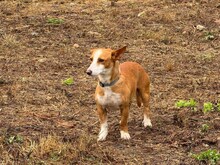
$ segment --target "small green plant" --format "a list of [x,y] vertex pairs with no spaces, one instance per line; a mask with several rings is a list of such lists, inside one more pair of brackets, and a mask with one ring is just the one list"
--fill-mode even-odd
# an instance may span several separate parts
[[16,143],[22,143],[23,141],[23,137],[19,135],[14,135],[16,136],[10,136],[7,141],[8,141],[9,144]]
[[54,161],[58,161],[59,160],[62,153],[61,149],[59,152],[54,152],[50,153],[50,158]]
[[65,22],[61,19],[57,18],[48,18],[47,23],[55,25],[63,24],[61,23]]
[[206,163],[209,163],[213,165],[216,165],[220,159],[220,153],[216,150],[209,149],[209,150],[201,152],[202,153],[196,154],[192,154],[192,155],[196,160],[201,161],[206,161]]
[[62,81],[62,84],[68,85],[72,85],[73,83],[73,77],[69,77],[71,78],[68,78]]
[[208,53],[204,53],[197,56],[199,57],[196,57],[205,61],[209,61],[213,60],[213,59],[215,56],[216,55],[210,52],[206,52]]
[[220,113],[220,103],[217,103],[217,111],[219,111]]
[[175,106],[178,108],[186,107],[190,107],[194,109],[195,111],[196,109],[197,102],[193,99],[189,99],[191,100],[180,100],[175,103]]
[[179,108],[184,107],[185,107],[185,105],[186,101],[184,100],[180,100],[176,102],[175,105],[175,106]]
[[190,99],[190,100],[186,102],[186,106],[189,107],[195,107],[197,103],[196,102],[194,99]]
[[203,112],[206,113],[214,110],[213,104],[210,102],[205,102],[203,105]]
[[201,128],[201,132],[207,132],[209,128],[209,125],[207,124],[203,124]]
[[207,32],[205,35],[205,39],[208,40],[213,40],[215,38],[213,33],[211,32]]

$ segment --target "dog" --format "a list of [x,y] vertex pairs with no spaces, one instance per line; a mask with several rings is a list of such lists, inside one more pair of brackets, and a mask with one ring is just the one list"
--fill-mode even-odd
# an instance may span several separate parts
[[120,109],[121,117],[120,126],[120,130],[121,138],[126,140],[130,139],[130,135],[128,132],[128,124],[129,110],[131,103],[132,97],[136,95],[137,104],[139,108],[143,103],[144,109],[144,118],[143,123],[144,127],[152,127],[151,121],[150,119],[151,113],[149,105],[150,95],[150,82],[149,77],[142,66],[135,62],[125,62],[119,65],[119,60],[121,56],[126,50],[126,46],[122,48],[117,50],[101,48],[91,50],[91,58],[90,56],[91,63],[89,67],[86,72],[89,76],[98,76],[99,81],[98,82],[95,93],[95,99],[97,108],[97,112],[99,117],[100,123],[100,131],[98,137],[98,141],[102,141],[106,139],[108,133],[107,114],[107,110],[110,111],[112,107]]

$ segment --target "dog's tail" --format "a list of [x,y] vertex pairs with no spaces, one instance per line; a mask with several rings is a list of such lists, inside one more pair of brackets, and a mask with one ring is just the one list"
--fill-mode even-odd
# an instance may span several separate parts
[[137,88],[136,94],[136,98],[138,107],[141,107],[142,103],[142,100],[141,95],[139,90]]

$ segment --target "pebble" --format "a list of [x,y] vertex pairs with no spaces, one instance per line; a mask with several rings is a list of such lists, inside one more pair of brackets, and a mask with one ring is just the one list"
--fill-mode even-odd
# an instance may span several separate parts
[[205,29],[206,28],[202,25],[198,25],[197,24],[196,29],[201,31]]
[[73,2],[69,4],[71,7],[76,5],[75,4],[75,2],[74,4]]
[[38,62],[42,63],[48,60],[46,58],[42,58],[38,60]]
[[73,47],[78,48],[80,46],[78,44],[74,44]]
[[31,35],[34,36],[38,36],[38,33],[36,32],[32,32]]

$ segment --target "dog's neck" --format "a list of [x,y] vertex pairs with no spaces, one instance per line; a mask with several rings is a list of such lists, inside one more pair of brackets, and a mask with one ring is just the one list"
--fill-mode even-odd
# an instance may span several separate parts
[[111,69],[110,67],[109,70],[106,71],[106,73],[98,76],[100,82],[104,84],[109,84],[113,81],[119,78],[120,76],[119,61],[116,61]]

